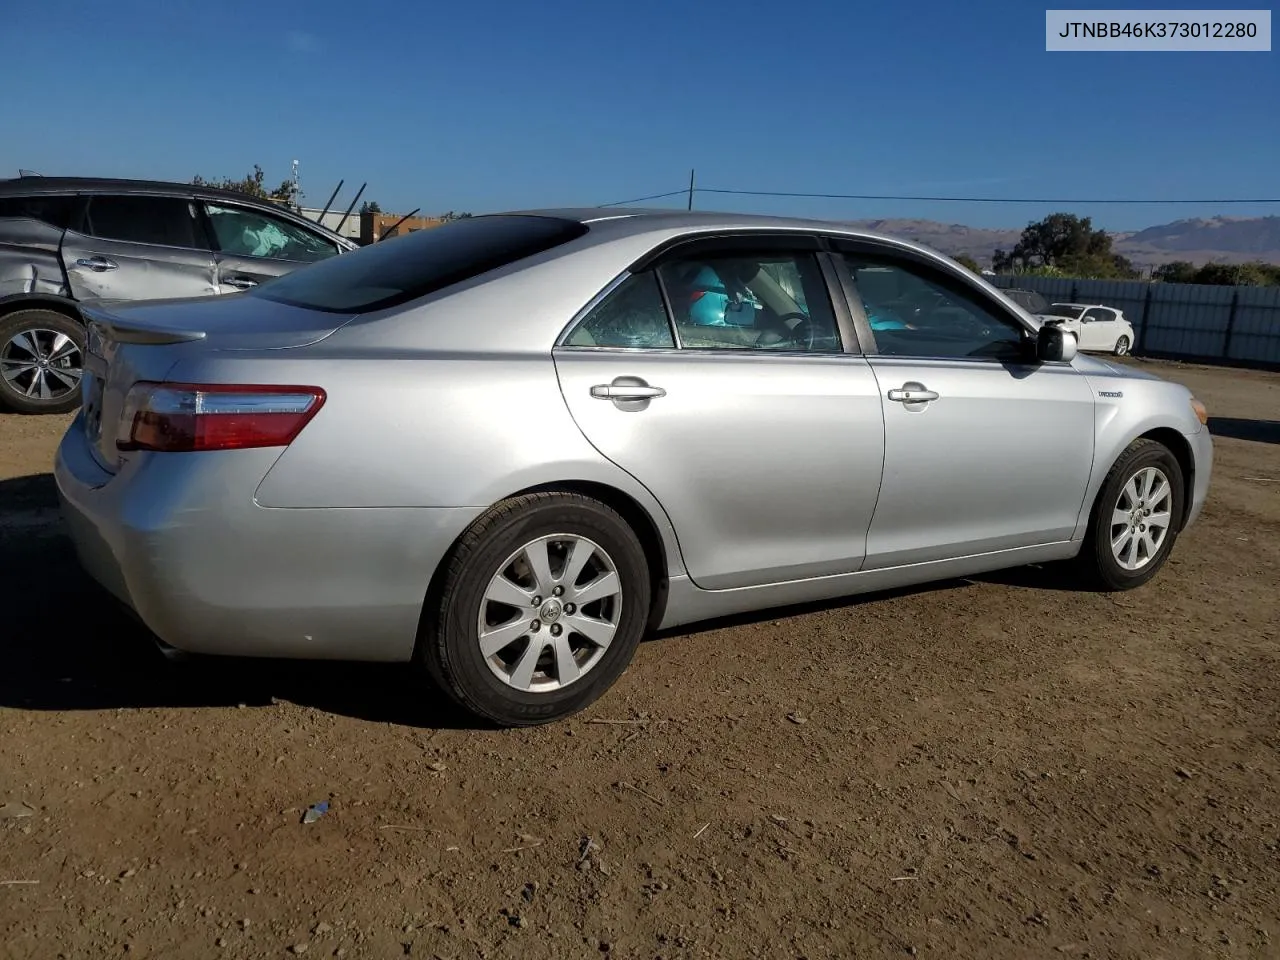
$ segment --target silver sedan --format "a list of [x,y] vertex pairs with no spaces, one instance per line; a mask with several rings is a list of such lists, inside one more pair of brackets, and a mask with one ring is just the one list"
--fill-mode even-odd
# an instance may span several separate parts
[[165,648],[196,653],[406,662],[477,715],[507,726],[543,723],[581,710],[618,679],[646,631],[720,616],[1052,561],[1073,561],[1100,589],[1131,589],[1152,578],[1203,507],[1213,455],[1205,410],[1184,387],[1077,353],[1073,334],[1036,320],[988,284],[942,256],[913,244],[816,221],[661,211],[563,210],[475,217],[321,262],[227,299],[91,305],[83,406],[58,449],[55,478],[83,566],[142,619]]

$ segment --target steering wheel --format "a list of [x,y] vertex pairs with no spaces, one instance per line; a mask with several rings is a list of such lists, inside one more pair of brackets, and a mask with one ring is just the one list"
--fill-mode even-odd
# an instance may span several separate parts
[[[814,350],[815,332],[812,320],[803,313],[796,311],[768,318],[765,329],[757,336],[756,346],[771,346],[784,342],[791,343],[806,351]],[[787,325],[790,320],[799,321],[793,326]]]

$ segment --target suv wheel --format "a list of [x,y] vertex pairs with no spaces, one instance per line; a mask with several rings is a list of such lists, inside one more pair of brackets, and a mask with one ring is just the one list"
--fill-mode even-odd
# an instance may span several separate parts
[[80,403],[80,384],[83,374],[85,343],[85,330],[80,324],[61,313],[44,309],[23,309],[0,318],[0,402],[9,409],[24,414],[64,413],[75,409]]

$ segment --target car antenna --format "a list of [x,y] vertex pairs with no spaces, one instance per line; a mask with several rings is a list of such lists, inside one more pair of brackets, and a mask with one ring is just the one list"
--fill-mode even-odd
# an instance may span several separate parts
[[334,232],[340,234],[342,229],[359,199],[367,186],[367,181],[361,187],[354,197],[339,223],[334,229]]
[[419,212],[421,208],[415,208],[412,212],[403,216],[390,228],[380,232],[379,236],[375,242],[379,241],[389,235],[393,235],[400,225]]

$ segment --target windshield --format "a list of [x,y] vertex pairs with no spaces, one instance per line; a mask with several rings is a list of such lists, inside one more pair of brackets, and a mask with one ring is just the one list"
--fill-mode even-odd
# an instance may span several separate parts
[[1063,317],[1070,319],[1078,319],[1083,312],[1084,308],[1059,304],[1055,304],[1039,312],[1046,315]]
[[378,243],[300,269],[258,286],[250,295],[295,306],[335,313],[357,313],[374,311],[413,300],[584,236],[588,228],[579,222],[549,217],[522,215],[495,215],[468,218]]

